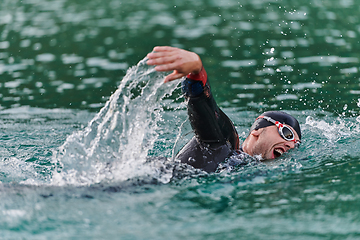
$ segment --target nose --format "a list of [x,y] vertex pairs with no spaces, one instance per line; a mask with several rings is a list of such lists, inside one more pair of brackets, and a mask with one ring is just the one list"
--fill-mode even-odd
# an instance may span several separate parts
[[294,141],[287,141],[285,144],[285,145],[287,148],[287,150],[295,148],[296,144]]

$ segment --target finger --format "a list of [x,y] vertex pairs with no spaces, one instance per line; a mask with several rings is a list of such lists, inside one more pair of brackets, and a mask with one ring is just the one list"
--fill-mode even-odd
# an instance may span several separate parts
[[153,51],[158,52],[175,51],[173,50],[179,49],[174,47],[168,46],[157,46],[153,48]]
[[176,71],[174,71],[174,72],[170,74],[165,77],[164,82],[165,83],[178,79],[186,75],[182,74],[184,73],[180,73]]
[[176,62],[169,62],[162,64],[157,65],[155,68],[156,71],[160,71],[160,72],[176,70],[180,72],[181,72],[180,67],[181,63],[180,65],[178,61],[174,61]]
[[151,59],[154,59],[159,58],[172,56],[177,55],[176,52],[170,51],[166,51],[164,52],[152,52],[147,54],[147,57]]
[[172,47],[164,46],[160,46],[162,47],[155,47],[153,50],[153,52],[147,54],[147,57],[150,58],[156,58],[165,56],[170,55],[174,55],[178,54],[179,51],[181,51],[180,49]]
[[175,53],[168,48],[170,47],[155,47],[152,52],[148,53],[147,56],[149,59],[162,57],[168,55],[174,55]]
[[160,65],[172,63],[179,57],[175,54],[172,54],[169,52],[165,53],[150,53],[146,56],[150,59],[147,62],[148,65]]
[[160,56],[155,58],[150,58],[147,62],[148,65],[162,65],[174,63],[178,58],[176,55],[168,55],[164,56]]

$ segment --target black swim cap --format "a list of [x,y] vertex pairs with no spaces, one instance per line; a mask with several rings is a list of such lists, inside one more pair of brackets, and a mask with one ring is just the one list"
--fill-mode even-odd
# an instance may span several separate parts
[[[267,111],[269,112],[265,112],[259,116],[266,116],[270,117],[275,120],[287,125],[291,126],[297,133],[299,137],[300,140],[301,138],[301,133],[300,126],[297,120],[292,116],[284,112],[280,111]],[[250,129],[250,132],[254,130],[256,130],[273,125],[274,124],[262,118],[258,118],[253,124]]]

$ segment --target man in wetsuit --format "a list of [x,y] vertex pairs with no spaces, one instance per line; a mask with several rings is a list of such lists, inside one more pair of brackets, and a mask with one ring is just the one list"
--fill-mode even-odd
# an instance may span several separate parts
[[155,47],[153,52],[148,54],[148,65],[156,65],[155,70],[160,71],[174,71],[166,76],[164,82],[168,82],[186,76],[186,78],[182,83],[182,88],[186,99],[188,103],[188,114],[191,125],[195,133],[195,137],[184,146],[175,157],[183,162],[208,172],[212,172],[216,170],[219,164],[230,158],[244,159],[247,155],[254,156],[259,156],[263,159],[273,159],[294,148],[300,144],[301,132],[298,121],[292,116],[284,112],[276,111],[265,112],[258,117],[250,129],[249,135],[240,147],[238,134],[232,122],[221,110],[217,105],[211,93],[210,87],[205,69],[199,56],[195,53],[181,49],[172,47]]

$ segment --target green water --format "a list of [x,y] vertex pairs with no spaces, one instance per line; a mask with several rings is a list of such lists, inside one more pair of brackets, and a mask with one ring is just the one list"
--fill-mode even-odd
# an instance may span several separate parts
[[[67,1],[24,0],[20,1],[0,0],[0,182],[0,239],[360,239],[359,150],[360,125],[359,110],[360,105],[359,40],[360,29],[359,4],[354,0],[262,0],[196,0],[168,1],[157,0]],[[171,45],[197,52],[201,57],[208,73],[216,101],[234,122],[242,140],[247,136],[249,127],[258,114],[267,110],[287,110],[299,119],[303,132],[303,145],[274,162],[240,167],[229,173],[204,174],[185,167],[173,173],[171,157],[189,137],[185,106],[177,83],[160,85],[162,76],[141,65],[128,71],[130,67],[137,64],[155,45]],[[168,157],[167,161],[161,158],[149,161],[146,156]]]

